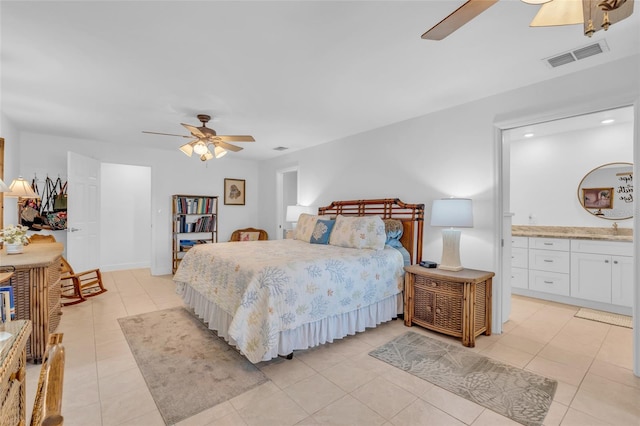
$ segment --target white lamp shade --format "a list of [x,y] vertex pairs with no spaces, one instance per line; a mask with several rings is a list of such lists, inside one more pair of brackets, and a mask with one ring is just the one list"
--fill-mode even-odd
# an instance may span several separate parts
[[219,146],[215,146],[214,151],[215,158],[220,158],[227,154],[227,151],[223,148]]
[[14,179],[9,188],[11,191],[5,194],[8,197],[38,198],[39,196],[31,187],[31,185],[24,178],[20,177],[16,179]]
[[298,222],[299,215],[305,213],[310,214],[314,213],[312,207],[307,206],[295,205],[287,206],[286,215],[286,222]]
[[187,144],[182,145],[179,149],[188,156],[191,157],[193,153],[193,147],[191,143],[187,143]]
[[6,185],[3,180],[0,179],[0,192],[9,192],[10,190],[9,186]]
[[456,198],[448,198],[446,199],[434,200],[432,205],[431,226],[454,227],[473,227],[473,217],[472,200],[470,199]]

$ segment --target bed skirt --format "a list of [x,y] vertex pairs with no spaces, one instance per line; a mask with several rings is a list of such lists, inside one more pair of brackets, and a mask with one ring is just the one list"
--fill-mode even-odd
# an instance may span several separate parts
[[[262,361],[267,361],[276,357],[289,355],[295,350],[301,350],[320,345],[350,335],[354,335],[358,332],[363,332],[367,328],[373,328],[382,323],[393,319],[403,312],[403,294],[399,293],[376,303],[351,312],[325,318],[312,323],[304,324],[297,328],[280,332],[278,346],[265,354]],[[181,294],[185,304],[193,309],[196,315],[206,323],[208,328],[215,331],[231,345],[237,346],[235,340],[227,333],[232,320],[232,315],[221,309],[216,305],[208,300],[190,286],[179,283],[177,290]]]

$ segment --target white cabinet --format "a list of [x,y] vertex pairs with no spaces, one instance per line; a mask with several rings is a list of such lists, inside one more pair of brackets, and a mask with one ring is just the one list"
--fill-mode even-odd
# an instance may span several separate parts
[[511,283],[514,293],[604,310],[628,314],[633,300],[633,246],[631,242],[617,241],[524,237],[512,237],[512,265]]
[[511,252],[512,259],[511,260],[511,286],[517,288],[528,289],[528,237],[519,237],[515,236],[512,237]]
[[571,296],[583,299],[606,303],[611,303],[622,306],[632,306],[633,283],[632,278],[633,260],[632,243],[620,242],[585,240],[571,240]]

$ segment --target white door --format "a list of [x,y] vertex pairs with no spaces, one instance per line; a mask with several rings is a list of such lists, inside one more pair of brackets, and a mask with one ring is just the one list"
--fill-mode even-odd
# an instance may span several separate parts
[[67,259],[76,272],[99,267],[99,243],[100,179],[100,164],[98,160],[80,155],[69,151],[67,157],[68,190],[67,211],[68,215],[67,222]]

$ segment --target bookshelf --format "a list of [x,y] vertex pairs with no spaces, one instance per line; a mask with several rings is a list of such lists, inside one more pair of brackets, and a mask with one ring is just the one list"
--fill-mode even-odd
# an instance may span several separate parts
[[172,272],[175,273],[179,264],[186,252],[196,244],[211,243],[217,242],[218,216],[218,196],[186,195],[178,194],[172,196]]

